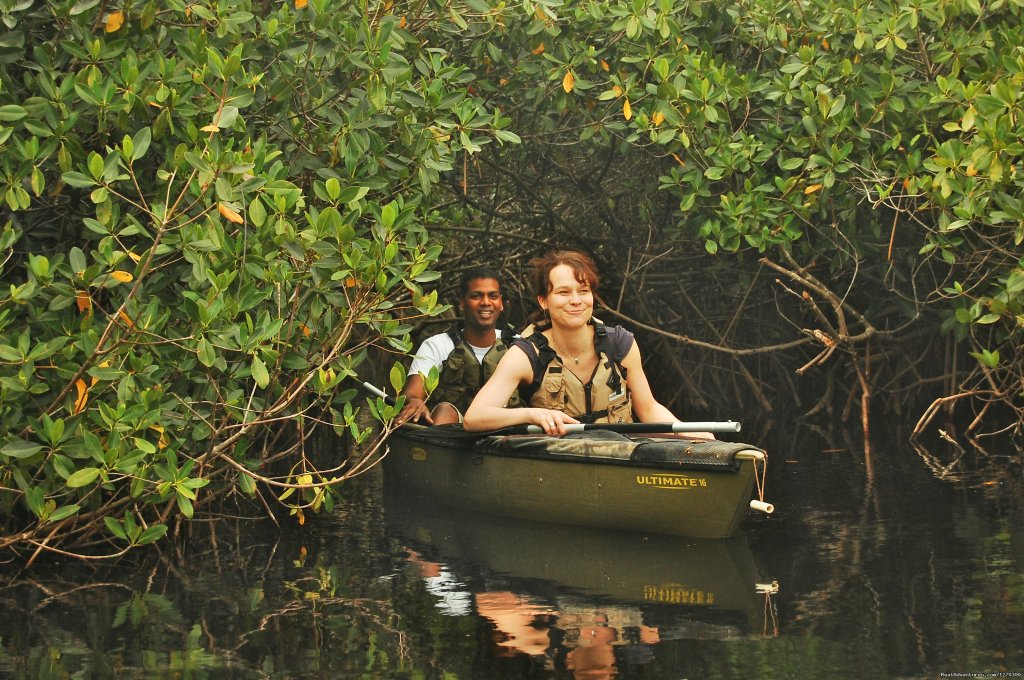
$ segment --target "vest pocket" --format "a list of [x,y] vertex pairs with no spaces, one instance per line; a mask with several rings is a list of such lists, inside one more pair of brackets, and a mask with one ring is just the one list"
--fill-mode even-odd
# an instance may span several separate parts
[[631,407],[631,403],[628,399],[624,399],[616,403],[608,405],[608,422],[613,423],[626,423],[633,422]]
[[554,375],[548,374],[543,378],[539,391],[543,396],[545,403],[542,407],[564,410],[566,405],[565,387],[561,374]]

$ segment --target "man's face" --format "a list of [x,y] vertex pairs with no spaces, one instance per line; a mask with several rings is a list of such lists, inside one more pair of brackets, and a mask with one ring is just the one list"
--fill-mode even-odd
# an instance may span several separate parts
[[476,278],[469,281],[467,293],[459,300],[459,307],[465,318],[466,328],[479,331],[491,330],[495,328],[503,308],[500,286],[497,280],[490,278]]

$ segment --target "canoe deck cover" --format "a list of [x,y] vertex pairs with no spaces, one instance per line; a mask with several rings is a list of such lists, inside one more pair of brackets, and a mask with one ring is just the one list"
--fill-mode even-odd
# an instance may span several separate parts
[[749,444],[714,441],[698,441],[670,438],[631,438],[611,431],[596,430],[556,437],[531,435],[487,436],[476,441],[473,447],[479,453],[517,457],[540,457],[571,460],[593,459],[593,462],[634,462],[649,466],[699,470],[735,471],[741,463],[734,457],[737,452],[752,449]]

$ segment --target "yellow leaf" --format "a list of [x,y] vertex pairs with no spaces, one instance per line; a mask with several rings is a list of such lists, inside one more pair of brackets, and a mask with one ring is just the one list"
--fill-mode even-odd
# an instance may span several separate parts
[[298,9],[302,9],[306,7],[308,3],[308,0],[295,0],[295,8]]
[[618,85],[614,85],[612,89],[612,91],[615,95],[616,97],[620,97],[623,93],[623,92],[622,88]]
[[92,307],[92,302],[91,297],[87,291],[76,291],[76,303],[77,307],[80,312],[90,312]]
[[141,256],[134,253],[135,252],[128,251],[127,255],[137,263],[141,260]]
[[74,405],[73,414],[78,414],[85,408],[88,398],[88,387],[83,379],[78,379],[76,382],[77,397]]
[[[298,520],[299,526],[304,525],[305,521],[305,516],[301,509],[296,509],[296,513]],[[305,1],[303,0],[297,0],[297,5],[299,1]]]
[[209,124],[201,128],[201,131],[208,132],[219,132],[219,127],[213,124]]
[[118,31],[123,26],[124,20],[124,12],[119,10],[108,13],[105,28],[106,33],[112,33]]
[[652,114],[651,119],[655,126],[659,126],[664,120],[664,114],[657,111]]
[[624,118],[628,121],[632,118],[632,112],[630,103],[628,97],[624,100],[623,110],[623,114]]
[[134,324],[133,320],[122,310],[118,312],[119,316],[125,323],[129,329],[133,328]]
[[149,428],[159,433],[158,449],[164,449],[169,444],[169,440],[165,432],[163,427],[157,424],[153,424]]
[[354,277],[350,276],[345,279],[345,286],[351,288],[351,287],[355,287],[357,285],[357,281]]
[[609,72],[610,68],[609,64],[603,59],[600,60],[600,65],[603,70],[607,72]]
[[830,46],[828,41],[827,38],[823,38],[822,43],[823,49],[828,50]]
[[300,323],[299,326],[304,337],[309,337],[311,332],[308,326],[305,325]]
[[218,203],[218,211],[224,218],[233,223],[240,224],[244,222],[244,221],[240,214],[233,210],[223,203]]
[[973,163],[969,163],[965,171],[965,174],[970,177],[977,176],[977,170]]
[[573,89],[575,80],[573,75],[571,71],[567,71],[563,79],[562,84],[563,89],[566,93],[570,93]]
[[110,276],[116,280],[125,283],[131,282],[134,278],[132,274],[126,271],[116,270],[111,272]]
[[671,153],[672,156],[677,162],[680,166],[684,166],[685,162],[681,157],[674,153]]
[[402,29],[406,28],[407,22],[406,17],[403,15],[400,20],[399,24],[399,28]]
[[532,49],[532,54],[537,55],[541,54],[545,51],[545,47],[543,42],[541,42],[533,51]]
[[818,191],[822,189],[823,185],[821,184],[814,184],[807,186],[804,190],[804,195],[808,195]]

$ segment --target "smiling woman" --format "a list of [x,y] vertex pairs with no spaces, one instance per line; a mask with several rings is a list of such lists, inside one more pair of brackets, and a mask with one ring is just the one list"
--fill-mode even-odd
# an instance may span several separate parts
[[[536,424],[552,435],[566,435],[565,425],[583,422],[631,422],[635,417],[643,422],[676,421],[675,416],[654,398],[642,366],[640,352],[631,333],[623,328],[606,326],[593,317],[594,291],[600,280],[591,257],[576,251],[555,251],[532,262],[532,278],[538,305],[537,322],[522,333],[502,359],[467,411],[464,424],[466,430],[481,431],[521,424]],[[506,408],[505,404],[516,393],[530,406],[522,408]],[[714,438],[709,432],[690,436]]]

